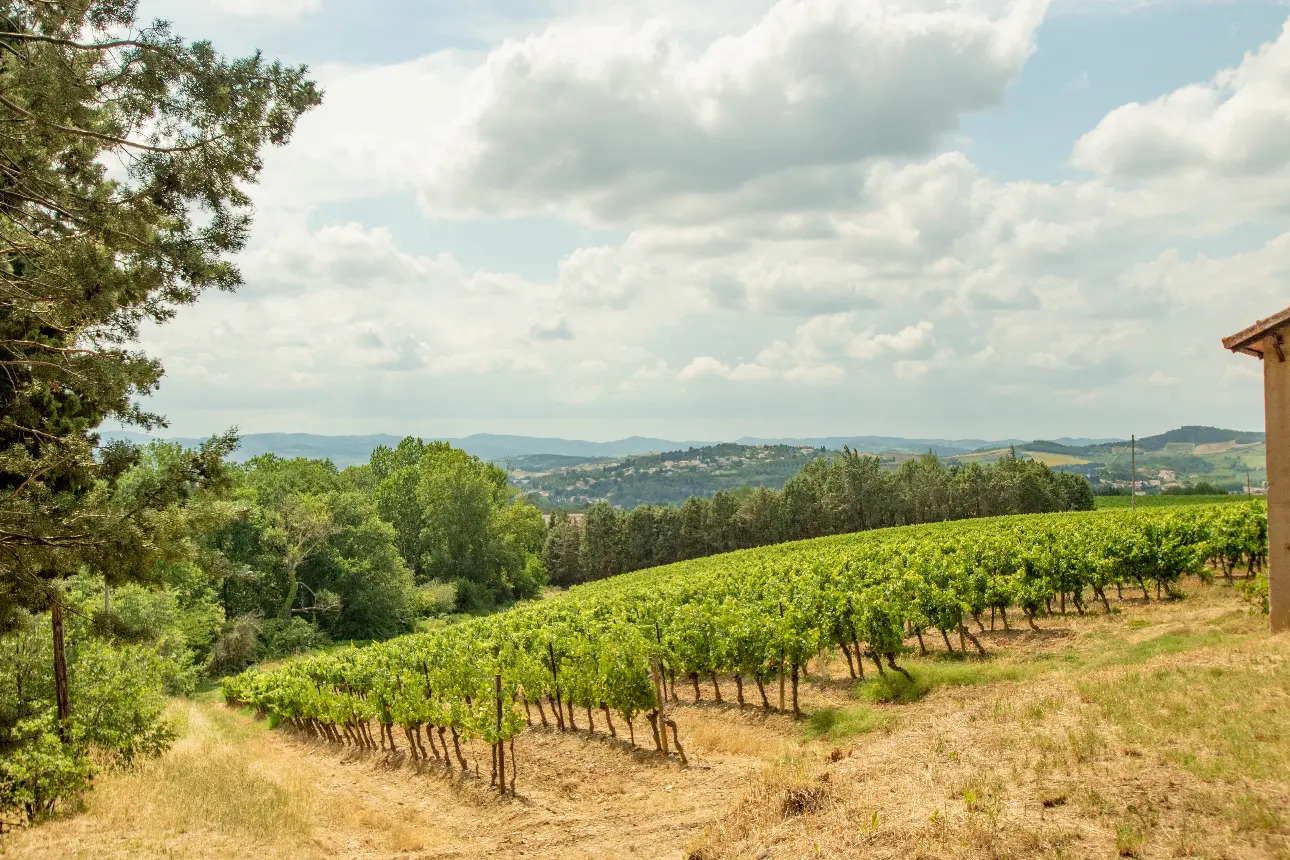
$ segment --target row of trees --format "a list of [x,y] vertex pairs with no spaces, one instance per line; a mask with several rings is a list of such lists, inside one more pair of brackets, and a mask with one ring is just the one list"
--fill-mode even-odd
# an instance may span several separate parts
[[882,527],[1011,514],[1093,509],[1094,499],[1090,485],[1081,476],[1053,471],[1040,462],[1008,456],[992,464],[947,465],[932,453],[906,462],[893,471],[883,470],[879,458],[848,450],[833,458],[812,460],[779,491],[763,488],[719,492],[709,499],[694,497],[678,508],[646,505],[624,512],[602,502],[592,506],[579,521],[558,511],[552,518],[542,554],[552,583],[570,585],[633,570],[745,548]]

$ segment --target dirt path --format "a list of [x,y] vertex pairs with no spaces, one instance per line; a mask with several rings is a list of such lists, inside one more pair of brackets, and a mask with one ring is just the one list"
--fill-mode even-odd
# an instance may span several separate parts
[[676,713],[692,764],[685,768],[603,736],[535,729],[516,740],[518,798],[502,802],[488,787],[488,750],[480,744],[466,745],[466,758],[479,766],[482,779],[433,765],[416,766],[404,755],[362,754],[265,728],[263,723],[218,704],[182,703],[176,713],[187,729],[172,751],[134,772],[103,776],[81,812],[5,838],[3,854],[28,858],[183,857],[330,857],[505,858],[514,857],[681,858],[697,836],[735,802],[792,730],[787,720],[718,708],[686,707]]
[[[434,764],[418,768],[402,756],[392,763],[386,754],[349,755],[324,744],[277,735],[274,741],[316,774],[315,789],[333,804],[355,802],[390,813],[404,824],[406,848],[423,858],[526,857],[684,857],[686,845],[738,797],[748,777],[759,773],[762,763],[758,757],[715,751],[691,738],[691,765],[684,768],[607,738],[538,729],[524,734],[516,741],[518,799],[501,801],[488,789],[488,750],[478,743],[466,753],[483,778],[461,775]],[[331,846],[359,856],[380,856],[380,846],[350,839],[346,829],[326,829],[317,836]],[[693,729],[698,722],[729,721],[728,714],[695,712],[683,723]],[[768,730],[765,748],[775,746]]]

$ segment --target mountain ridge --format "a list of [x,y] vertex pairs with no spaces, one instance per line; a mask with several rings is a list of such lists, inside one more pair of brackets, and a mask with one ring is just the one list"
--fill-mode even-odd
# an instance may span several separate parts
[[[1126,441],[1103,438],[1061,437],[1055,440],[919,438],[859,435],[853,436],[783,437],[742,436],[733,442],[743,445],[785,445],[840,450],[844,445],[863,452],[919,454],[930,451],[943,457],[1013,446],[1075,456],[1110,452],[1113,446]],[[482,459],[503,462],[508,459],[537,456],[591,458],[622,457],[711,446],[718,443],[697,440],[679,441],[643,436],[633,436],[602,442],[565,438],[483,433],[459,437],[439,438]],[[339,468],[366,462],[378,445],[396,446],[403,437],[390,434],[333,435],[277,432],[244,434],[232,459],[243,461],[269,452],[286,458],[301,457],[332,460]],[[1264,434],[1191,425],[1137,440],[1142,450],[1161,450],[1168,442],[1195,439],[1217,442],[1245,439],[1261,441]],[[112,430],[100,432],[104,439],[125,439],[138,443],[164,439],[192,447],[203,440],[197,437],[149,435],[132,431]]]

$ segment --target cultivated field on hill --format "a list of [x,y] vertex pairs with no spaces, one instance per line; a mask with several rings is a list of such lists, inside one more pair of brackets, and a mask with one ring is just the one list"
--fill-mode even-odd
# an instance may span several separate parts
[[850,856],[1286,856],[1290,765],[1290,639],[1269,637],[1245,597],[1246,571],[1260,565],[1267,540],[1260,503],[1015,517],[882,530],[786,544],[635,572],[487,618],[362,649],[336,651],[229,679],[223,691],[232,708],[213,702],[175,704],[184,740],[158,761],[101,779],[84,812],[7,838],[17,856],[222,856],[249,849],[262,856],[628,856],[695,858]]
[[5,838],[5,856],[29,858],[210,857],[508,858],[513,857],[807,858],[1172,857],[1276,858],[1290,854],[1290,638],[1271,636],[1230,586],[1188,578],[1178,601],[1112,600],[1113,613],[1045,618],[1039,633],[1027,629],[979,633],[991,659],[950,658],[942,648],[903,662],[916,684],[896,687],[853,681],[837,651],[812,662],[801,692],[805,719],[713,702],[711,683],[702,683],[703,702],[672,704],[691,761],[686,768],[595,733],[534,729],[516,738],[522,770],[518,798],[502,800],[487,790],[487,748],[473,743],[465,753],[482,766],[482,779],[412,762],[409,755],[344,749],[268,727],[251,715],[213,702],[175,704],[184,738],[158,761],[100,779],[82,812]]

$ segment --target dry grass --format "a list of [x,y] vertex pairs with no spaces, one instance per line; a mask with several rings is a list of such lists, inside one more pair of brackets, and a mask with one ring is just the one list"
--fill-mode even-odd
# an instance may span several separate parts
[[915,683],[890,678],[860,686],[867,699],[913,704],[840,706],[881,708],[897,717],[893,731],[860,736],[845,753],[815,758],[816,778],[831,786],[829,804],[803,815],[786,815],[770,801],[785,776],[772,771],[692,847],[702,860],[750,857],[1000,858],[1005,857],[1290,857],[1290,738],[1290,637],[1269,637],[1226,588],[1192,585],[1190,599],[1179,602],[1124,603],[1117,614],[1047,622],[1047,632],[982,635],[993,656],[988,663],[906,660]]
[[1222,857],[1237,860],[1290,856],[1290,637],[1270,638],[1227,587],[1192,585],[1184,602],[1123,600],[1112,614],[1048,619],[1043,633],[999,630],[978,634],[992,655],[987,662],[937,653],[901,661],[915,678],[909,685],[892,675],[857,685],[838,654],[815,664],[801,691],[804,719],[715,703],[708,684],[701,703],[672,703],[691,765],[685,769],[616,740],[537,729],[517,740],[520,798],[503,803],[488,792],[487,751],[469,749],[466,756],[483,762],[483,781],[379,755],[358,756],[276,731],[216,704],[177,704],[176,715],[186,726],[183,739],[168,755],[133,772],[104,776],[79,812],[8,838],[4,853],[17,857],[503,857],[836,858]]

